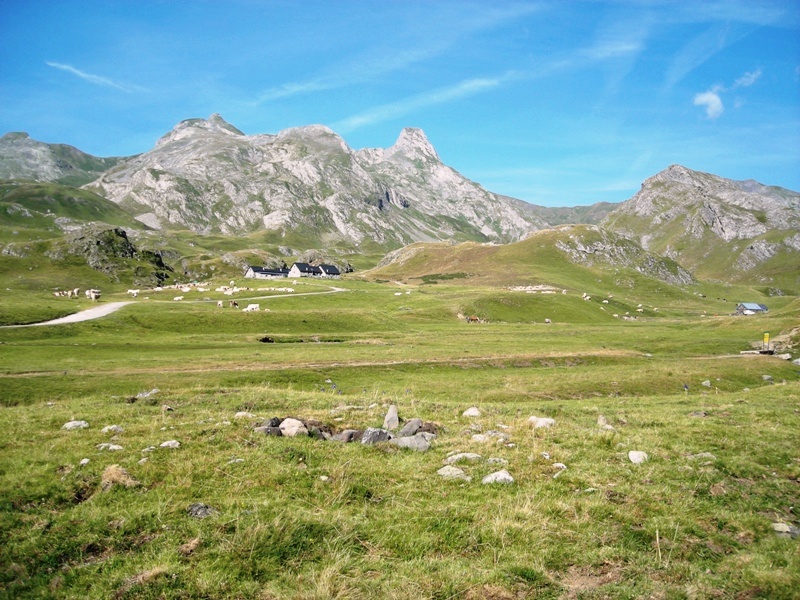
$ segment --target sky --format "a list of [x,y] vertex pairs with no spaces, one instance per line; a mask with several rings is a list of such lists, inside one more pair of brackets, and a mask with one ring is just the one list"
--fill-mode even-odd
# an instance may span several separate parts
[[20,130],[43,142],[69,144],[96,156],[125,156],[146,152],[181,120],[218,114],[248,135],[277,132],[290,127],[323,123],[341,135],[351,148],[391,147],[404,127],[422,128],[443,162],[489,190],[545,206],[572,206],[629,199],[645,179],[674,164],[736,180],[751,179],[800,191],[800,0],[623,0],[615,1],[325,0],[0,0],[0,134]]

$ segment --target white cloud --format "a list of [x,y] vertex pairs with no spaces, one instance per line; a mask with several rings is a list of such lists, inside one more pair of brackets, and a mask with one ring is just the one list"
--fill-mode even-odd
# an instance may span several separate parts
[[741,87],[748,87],[752,85],[759,80],[762,74],[761,67],[752,72],[746,72],[734,82],[733,89]]
[[134,86],[125,85],[104,77],[84,72],[70,65],[60,63],[45,61],[47,65],[54,68],[70,73],[88,82],[93,84],[112,88],[127,92],[141,91],[141,89]]
[[695,95],[693,104],[697,106],[705,106],[707,117],[712,120],[717,118],[724,112],[724,106],[720,97],[715,88],[711,90],[701,93]]

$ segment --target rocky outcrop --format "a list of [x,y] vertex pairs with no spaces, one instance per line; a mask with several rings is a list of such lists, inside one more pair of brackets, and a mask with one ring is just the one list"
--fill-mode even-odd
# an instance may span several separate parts
[[153,150],[120,163],[87,186],[138,215],[142,222],[163,227],[186,226],[198,232],[244,233],[263,228],[282,234],[303,230],[313,237],[331,242],[340,240],[355,244],[370,242],[396,247],[415,241],[453,238],[512,242],[545,224],[522,204],[494,195],[443,164],[421,129],[404,129],[394,145],[386,149],[351,150],[334,131],[319,125],[288,129],[275,135],[245,135],[216,114],[207,119],[194,119],[182,122],[159,140]]

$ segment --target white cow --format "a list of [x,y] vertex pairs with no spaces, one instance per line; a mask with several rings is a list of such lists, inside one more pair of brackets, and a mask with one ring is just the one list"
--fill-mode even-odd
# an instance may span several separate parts
[[219,308],[223,308],[224,306],[224,305],[223,301],[217,301],[217,307]]
[[260,310],[260,305],[258,304],[248,304],[243,310],[243,312],[255,312]]
[[129,289],[128,288],[127,293],[133,295],[131,296],[136,297],[140,291],[139,289]]
[[172,299],[175,301],[182,301],[184,298],[184,296],[177,296]]

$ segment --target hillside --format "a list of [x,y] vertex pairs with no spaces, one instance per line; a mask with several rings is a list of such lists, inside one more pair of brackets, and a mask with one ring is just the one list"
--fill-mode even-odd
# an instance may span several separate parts
[[416,241],[450,239],[503,242],[516,240],[546,224],[521,205],[491,193],[444,165],[421,130],[405,129],[391,148],[352,151],[338,135],[322,125],[288,129],[275,135],[245,135],[215,114],[208,119],[185,120],[160,139],[152,150],[122,162],[86,187],[112,200],[152,227],[185,228],[204,233],[240,234],[263,230],[285,243],[322,244],[326,246],[370,244],[389,249]]
[[776,187],[768,187],[753,181],[739,182],[673,165],[644,182],[640,191],[609,214],[601,223],[603,227],[636,240],[646,249],[675,260],[701,278],[755,283],[774,288],[775,293],[786,293],[800,288],[800,193]]
[[0,179],[22,179],[55,182],[70,185],[79,186],[94,180],[103,172],[117,164],[122,159],[116,158],[99,158],[85,153],[71,146],[63,144],[49,144],[33,140],[24,131],[4,134],[0,139]]

